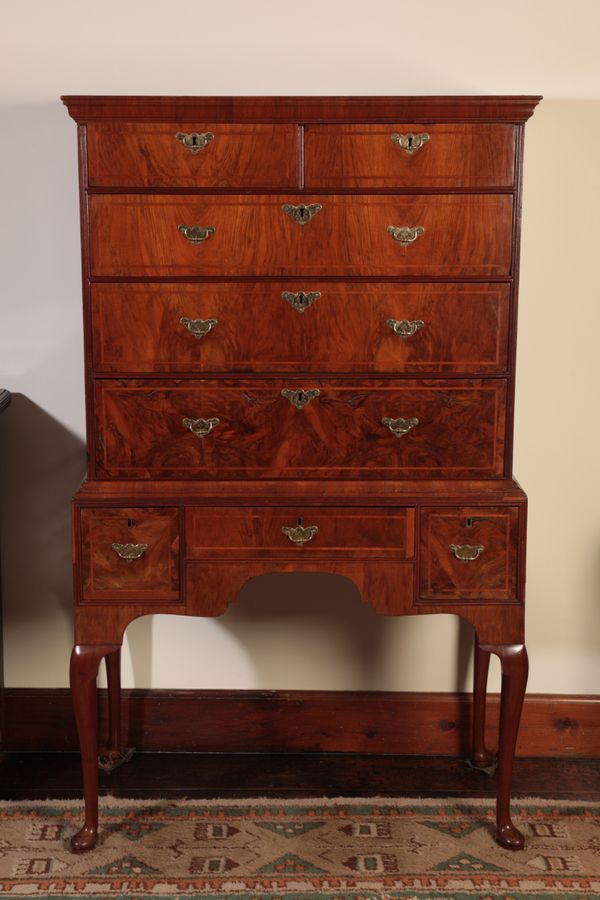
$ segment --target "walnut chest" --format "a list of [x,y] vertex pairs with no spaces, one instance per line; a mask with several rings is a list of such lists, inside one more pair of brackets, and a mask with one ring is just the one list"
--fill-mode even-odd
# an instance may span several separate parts
[[111,695],[111,733],[100,759],[106,768],[122,760],[118,719],[118,659],[124,631],[131,619],[150,613],[221,615],[248,579],[267,572],[317,571],[342,574],[354,581],[365,600],[384,616],[452,612],[470,621],[476,633],[472,764],[486,767],[492,758],[483,745],[485,683],[490,652],[502,659],[503,686],[498,803],[498,841],[511,848],[523,843],[509,816],[511,769],[527,670],[523,630],[526,497],[512,478],[512,440],[523,129],[539,97],[281,98],[65,97],[64,101],[78,125],[79,143],[89,476],[74,500],[76,630],[71,675],[84,765],[87,822],[72,842],[75,850],[90,849],[96,838],[98,740],[95,723],[95,680],[99,662],[106,657]]

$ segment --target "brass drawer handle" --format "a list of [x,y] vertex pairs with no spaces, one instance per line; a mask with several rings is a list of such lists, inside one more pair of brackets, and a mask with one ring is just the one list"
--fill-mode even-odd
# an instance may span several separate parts
[[298,525],[294,527],[283,526],[282,531],[288,538],[293,543],[302,545],[310,541],[318,532],[318,526],[313,525],[307,526]]
[[192,154],[196,154],[207,146],[215,137],[214,133],[210,132],[201,133],[193,132],[190,133],[178,132],[175,135],[176,140],[180,141],[183,145],[189,149]]
[[402,246],[406,246],[416,241],[418,237],[424,233],[425,229],[421,226],[397,226],[389,225],[387,228],[388,233],[392,236],[394,240],[401,244]]
[[422,147],[430,139],[430,135],[427,133],[413,134],[415,133],[392,133],[390,136],[393,143],[394,143],[408,155],[411,155]]
[[188,226],[181,224],[179,224],[178,229],[188,241],[195,245],[197,245],[207,240],[215,232],[215,228],[211,226]]
[[455,558],[465,563],[475,560],[482,554],[485,548],[483,544],[472,545],[464,544],[450,544],[449,548]]
[[208,419],[198,418],[199,419],[184,418],[182,421],[183,426],[187,428],[195,435],[199,438],[203,438],[209,434],[212,430],[220,424],[220,419],[216,417],[213,417]]
[[308,204],[309,205],[301,204],[296,206],[289,204],[284,204],[282,207],[283,212],[287,214],[293,221],[300,225],[305,225],[323,208],[321,204],[318,203]]
[[296,390],[286,389],[281,389],[281,396],[288,400],[295,407],[300,410],[321,393],[319,389],[312,389],[306,390],[300,389]]
[[194,337],[200,339],[211,331],[218,323],[218,319],[209,319],[205,320],[201,319],[191,319],[185,316],[182,316],[179,321]]
[[112,543],[112,548],[121,559],[131,562],[142,557],[148,548],[148,544],[144,543],[125,543],[125,544],[114,542],[116,543]]
[[281,293],[282,299],[286,301],[296,310],[302,314],[307,309],[317,300],[321,297],[320,291],[306,292],[301,291],[297,292],[293,292],[285,291]]
[[419,424],[419,418],[394,418],[384,417],[381,421],[383,425],[385,425],[395,437],[400,438],[405,435],[414,427]]
[[413,336],[418,330],[422,328],[425,324],[423,320],[396,320],[391,318],[386,320],[386,323],[394,333],[396,335],[403,339]]

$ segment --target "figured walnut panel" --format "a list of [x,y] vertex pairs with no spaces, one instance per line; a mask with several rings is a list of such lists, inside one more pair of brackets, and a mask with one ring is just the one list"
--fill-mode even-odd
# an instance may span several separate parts
[[[227,380],[143,381],[96,380],[95,389],[98,437],[96,449],[97,470],[101,477],[145,478],[278,477],[485,477],[502,475],[507,388],[505,380],[408,380],[401,383],[344,379],[311,379],[294,380],[260,380],[244,382]],[[281,395],[281,389],[319,389],[321,394],[300,410]],[[382,417],[419,418],[419,424],[403,437],[397,438],[382,423]],[[204,439],[193,435],[182,423],[183,418],[219,418],[219,423]]]
[[[314,125],[306,127],[304,138],[305,184],[307,189],[340,187],[361,189],[395,187],[418,187],[425,188],[458,187],[471,188],[513,186],[515,172],[515,149],[516,129],[513,125],[413,124],[378,125]],[[391,134],[424,134],[430,138],[412,153],[407,153],[391,140]]]
[[[293,125],[238,125],[194,121],[186,123],[90,123],[87,128],[88,178],[90,186],[222,188],[292,188],[298,184],[298,129]],[[193,153],[174,135],[194,133],[212,133],[215,137],[203,148]]]
[[[187,562],[185,566],[186,611],[188,615],[209,616],[221,616],[230,604],[238,601],[241,590],[248,581],[263,574],[317,572],[343,576],[352,582],[358,590],[362,602],[370,604],[377,613],[384,615],[402,615],[411,613],[414,606],[415,580],[415,565],[410,562],[398,562],[390,560],[385,563],[337,559],[326,561],[307,561],[256,560],[230,561]],[[282,609],[285,608],[285,597],[282,597]]]
[[[97,195],[89,197],[91,244],[91,274],[98,277],[273,276],[373,276],[474,277],[507,276],[511,269],[513,201],[511,195],[443,195],[385,196],[345,195],[284,195],[275,198],[264,195],[247,196]],[[306,225],[300,225],[281,210],[284,204],[298,205],[320,203],[323,207]],[[424,233],[406,247],[394,240],[386,229],[390,226],[424,227]],[[215,228],[208,240],[194,246],[178,229],[179,225]]]
[[[411,558],[414,553],[414,509],[380,508],[339,508],[313,509],[299,506],[284,508],[257,507],[249,508],[202,507],[186,508],[186,559],[201,559],[221,555],[260,556],[270,558],[292,557],[298,562],[326,557],[391,558],[400,559]],[[305,527],[315,526],[319,529],[307,543],[297,544],[291,542],[282,529],[287,526],[293,528],[300,523]]]
[[[454,510],[440,507],[426,507],[421,510],[421,552],[420,599],[434,601],[477,600],[514,601],[518,599],[519,526],[519,510],[514,507],[466,507]],[[478,558],[465,562],[456,558],[450,549],[451,544],[465,546],[481,545],[484,549]]]
[[[179,514],[177,509],[143,507],[113,509],[85,508],[81,510],[81,568],[84,601],[118,602],[142,600],[149,602],[179,600]],[[122,544],[147,544],[148,548],[141,558],[130,561],[120,558],[111,545],[115,542]]]
[[[309,372],[449,372],[463,374],[504,373],[508,366],[509,285],[505,284],[453,284],[335,283],[310,279],[301,285],[289,281],[261,284],[231,283],[179,284],[96,284],[92,285],[93,359],[96,373],[203,372],[289,372],[301,370]],[[281,297],[283,292],[300,292],[319,292],[321,296],[300,313]],[[388,319],[419,321],[425,323],[409,338],[398,337],[387,324]],[[180,321],[182,317],[218,321],[204,337],[196,338]]]

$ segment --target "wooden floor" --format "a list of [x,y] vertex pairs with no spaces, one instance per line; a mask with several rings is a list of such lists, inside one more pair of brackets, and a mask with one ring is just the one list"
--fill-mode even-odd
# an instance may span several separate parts
[[[181,798],[331,796],[417,796],[493,797],[495,791],[495,777],[468,768],[463,761],[449,758],[426,758],[387,755],[337,754],[208,754],[139,753],[128,763],[110,775],[100,774],[101,793],[122,797],[141,798],[164,797]],[[82,785],[78,753],[0,753],[0,799],[81,798]],[[522,758],[515,761],[513,795],[600,801],[600,759]]]

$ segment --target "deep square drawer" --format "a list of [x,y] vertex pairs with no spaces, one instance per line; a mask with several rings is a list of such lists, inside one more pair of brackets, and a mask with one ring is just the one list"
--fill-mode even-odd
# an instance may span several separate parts
[[375,558],[408,559],[414,557],[414,508],[264,508],[191,507],[186,509],[186,559],[200,559],[239,556],[278,558],[358,558],[364,559]]
[[487,187],[511,187],[515,177],[515,126],[507,124],[440,124],[426,125],[413,123],[393,125],[310,125],[305,128],[304,141],[305,183],[307,188],[330,189],[336,187],[363,189],[397,187],[410,187],[436,189],[448,187],[480,188]]
[[[295,125],[182,123],[112,123],[88,123],[87,130],[88,177],[90,186],[210,188],[292,188],[298,184],[298,163],[299,157],[298,130]],[[189,149],[178,135],[187,136],[186,140],[197,144]]]
[[519,530],[519,509],[515,507],[466,507],[458,509],[450,507],[428,507],[421,510],[420,532],[420,599],[439,602],[445,600],[517,601],[518,597]]
[[[96,194],[89,197],[91,275],[99,277],[146,277],[150,278],[264,276],[296,277],[339,276],[456,277],[481,278],[510,275],[512,260],[513,197],[508,194],[362,195],[194,195]],[[309,220],[300,225],[283,207],[317,208]],[[186,236],[181,229],[200,228]]]
[[204,372],[450,372],[461,374],[505,373],[508,366],[509,285],[505,283],[430,283],[324,282],[310,278],[300,285],[293,281],[262,283],[142,284],[128,283],[91,285],[94,370],[99,373]]
[[176,508],[85,508],[81,510],[81,550],[82,594],[84,601],[177,601],[179,597],[179,513]]

